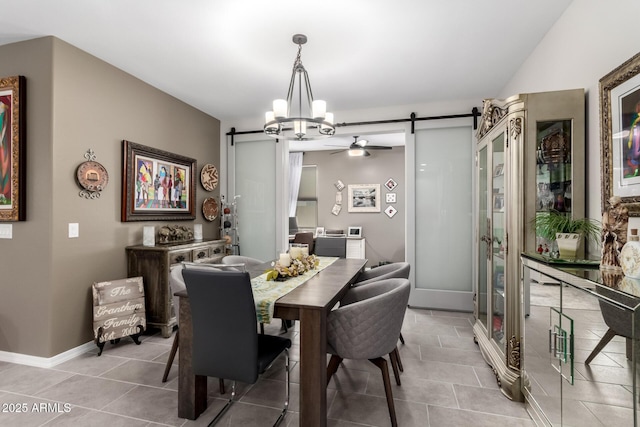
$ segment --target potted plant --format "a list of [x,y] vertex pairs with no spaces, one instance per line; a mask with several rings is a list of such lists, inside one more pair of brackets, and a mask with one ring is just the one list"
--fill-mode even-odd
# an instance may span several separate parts
[[534,221],[535,229],[537,235],[551,242],[556,241],[561,259],[575,259],[580,245],[583,240],[597,244],[600,240],[601,234],[599,221],[589,218],[572,218],[570,214],[551,210],[551,211],[536,214]]

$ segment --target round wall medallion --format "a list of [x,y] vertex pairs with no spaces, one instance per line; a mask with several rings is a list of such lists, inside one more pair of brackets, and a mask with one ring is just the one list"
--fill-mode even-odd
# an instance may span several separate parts
[[87,161],[80,164],[77,169],[76,174],[77,181],[82,188],[88,191],[95,192],[100,192],[107,186],[109,177],[106,169],[99,163],[95,161]]
[[213,221],[218,215],[218,205],[214,198],[206,198],[203,203],[203,207],[202,207],[204,218],[209,221]]
[[210,191],[214,190],[218,184],[218,173],[217,169],[214,165],[210,164],[206,164],[201,171],[201,183],[205,190]]

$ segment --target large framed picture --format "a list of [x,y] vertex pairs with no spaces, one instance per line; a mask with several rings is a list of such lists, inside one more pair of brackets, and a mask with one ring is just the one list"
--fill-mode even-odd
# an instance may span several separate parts
[[601,149],[601,175],[602,181],[601,194],[603,211],[607,209],[611,197],[616,196],[620,197],[632,216],[640,216],[640,54],[637,54],[600,79],[600,113]]
[[26,221],[26,153],[25,149],[26,123],[26,80],[24,76],[13,76],[15,77],[0,78],[0,221]]
[[124,140],[123,145],[123,174],[122,207],[121,221],[178,220],[190,220],[195,218],[195,174],[197,170],[197,164],[195,159]]
[[348,186],[348,212],[380,212],[380,206],[381,202],[380,197],[380,184],[354,184]]

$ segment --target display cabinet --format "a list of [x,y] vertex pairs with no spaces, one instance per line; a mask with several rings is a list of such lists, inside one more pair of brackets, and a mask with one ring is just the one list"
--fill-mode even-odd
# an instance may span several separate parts
[[546,244],[551,253],[550,242],[543,242],[536,238],[533,221],[538,211],[557,209],[584,216],[584,89],[571,90],[517,95],[504,100],[488,99],[484,101],[481,125],[477,133],[475,227],[475,316],[474,334],[484,358],[493,369],[503,393],[510,399],[522,401],[521,363],[522,325],[520,253],[526,250],[535,251]]

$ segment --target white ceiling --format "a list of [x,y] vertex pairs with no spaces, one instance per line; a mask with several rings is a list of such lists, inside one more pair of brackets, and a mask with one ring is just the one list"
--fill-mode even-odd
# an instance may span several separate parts
[[212,116],[228,121],[264,116],[274,98],[285,98],[297,47],[291,40],[295,33],[307,34],[308,42],[302,49],[302,61],[308,71],[315,98],[327,100],[328,111],[334,111],[339,122],[339,111],[447,101],[495,96],[572,1],[570,0],[353,0],[226,0],[0,0],[0,45],[42,36],[53,35],[139,78]]

